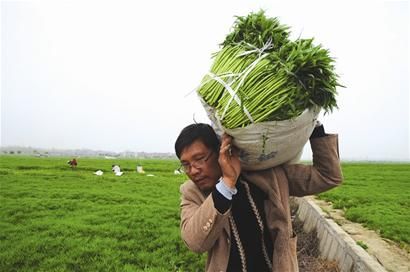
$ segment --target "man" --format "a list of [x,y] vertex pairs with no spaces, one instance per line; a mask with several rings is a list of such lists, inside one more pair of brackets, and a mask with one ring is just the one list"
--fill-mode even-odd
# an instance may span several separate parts
[[72,169],[75,169],[76,168],[78,164],[75,158],[73,158],[73,159],[68,161],[67,163],[71,166]]
[[208,252],[206,271],[281,271],[298,271],[296,255],[296,239],[292,230],[289,202],[289,195],[302,196],[322,192],[338,185],[342,180],[338,151],[338,136],[325,134],[323,126],[319,125],[315,128],[310,138],[313,155],[313,166],[300,164],[282,165],[265,170],[253,171],[242,171],[237,150],[231,146],[232,138],[224,133],[220,142],[211,126],[199,123],[187,126],[182,130],[175,143],[176,154],[181,162],[182,168],[190,179],[181,186],[181,237],[192,251],[200,253]]

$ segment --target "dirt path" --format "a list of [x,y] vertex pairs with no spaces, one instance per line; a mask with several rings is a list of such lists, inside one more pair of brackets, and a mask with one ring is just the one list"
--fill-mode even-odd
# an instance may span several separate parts
[[335,261],[331,261],[325,260],[320,257],[319,245],[319,241],[317,235],[316,230],[312,231],[308,233],[304,232],[303,227],[303,223],[294,217],[292,224],[294,232],[297,234],[297,254],[299,270],[301,272],[340,272],[338,265]]
[[410,272],[410,254],[405,250],[399,247],[393,242],[387,239],[380,237],[375,231],[367,229],[358,223],[354,223],[344,218],[343,211],[332,208],[331,203],[312,197],[315,203],[322,208],[322,210],[326,213],[352,237],[356,241],[360,241],[369,247],[365,250],[378,261],[387,271],[396,272]]

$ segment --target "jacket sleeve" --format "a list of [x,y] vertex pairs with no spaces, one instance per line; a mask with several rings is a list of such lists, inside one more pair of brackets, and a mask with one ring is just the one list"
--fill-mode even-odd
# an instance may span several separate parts
[[328,134],[327,136],[315,138],[311,138],[310,140],[313,156],[313,165],[294,164],[284,165],[283,168],[287,177],[289,185],[289,194],[295,196],[302,196],[320,193],[337,186],[341,183],[343,179],[339,157],[338,144],[338,134]]
[[189,249],[198,253],[202,253],[210,250],[222,233],[223,229],[228,223],[228,218],[230,209],[223,214],[219,213],[217,209],[214,206],[213,198],[211,194],[204,199],[199,190],[193,187],[195,186],[191,181],[182,185],[180,189],[181,195],[181,202],[180,206],[181,210],[181,222],[180,226],[182,239]]

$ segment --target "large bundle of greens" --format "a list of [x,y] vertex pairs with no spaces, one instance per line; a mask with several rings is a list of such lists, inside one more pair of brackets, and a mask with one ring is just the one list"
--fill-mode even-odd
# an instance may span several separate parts
[[206,104],[212,107],[216,112],[222,125],[226,128],[237,128],[244,127],[252,123],[287,120],[297,117],[304,111],[312,107],[319,106],[327,112],[337,106],[335,98],[337,85],[339,86],[333,64],[334,60],[329,56],[329,51],[313,43],[313,39],[302,39],[290,40],[289,27],[281,24],[277,18],[268,18],[263,10],[243,17],[237,17],[231,33],[227,35],[220,51],[213,55],[214,61],[210,71],[203,79],[197,91]]

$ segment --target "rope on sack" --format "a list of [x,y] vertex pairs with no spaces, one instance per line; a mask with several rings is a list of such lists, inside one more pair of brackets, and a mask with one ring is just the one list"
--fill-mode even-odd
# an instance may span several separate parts
[[[228,109],[233,100],[241,107],[243,107],[243,111],[250,121],[252,123],[254,123],[254,120],[249,112],[246,107],[242,105],[242,102],[237,93],[239,89],[242,85],[244,83],[245,79],[249,74],[256,66],[262,59],[269,55],[268,53],[263,54],[265,50],[272,48],[272,41],[270,38],[263,46],[262,48],[258,48],[253,45],[247,43],[245,44],[254,49],[239,53],[238,56],[244,56],[253,53],[258,52],[258,58],[241,72],[242,73],[236,74],[223,74],[218,76],[210,72],[206,74],[221,84],[227,90],[231,97],[224,109],[220,118],[220,120],[223,120]],[[231,89],[231,85],[234,81],[233,78],[235,77],[241,80],[235,90]],[[228,82],[223,81],[220,77],[228,77]]]

